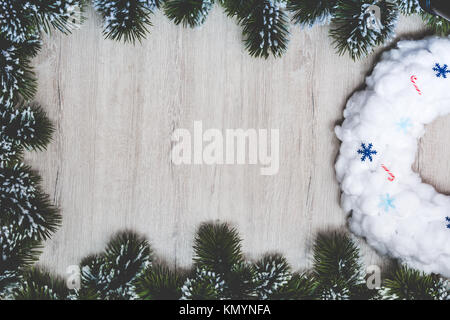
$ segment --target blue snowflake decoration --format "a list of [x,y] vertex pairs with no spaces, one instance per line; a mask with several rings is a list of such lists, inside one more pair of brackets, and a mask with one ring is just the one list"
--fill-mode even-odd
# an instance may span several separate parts
[[378,154],[376,150],[372,150],[373,145],[371,142],[366,148],[366,146],[363,142],[361,145],[362,149],[358,149],[357,153],[362,155],[361,160],[363,163],[367,157],[370,161],[371,163],[373,160],[372,155]]
[[407,133],[409,128],[413,127],[412,123],[410,118],[403,118],[399,120],[401,121],[397,123],[398,129],[402,131],[406,134]]
[[448,70],[448,66],[447,64],[443,64],[445,65],[441,67],[439,63],[436,63],[434,69],[433,67],[433,71],[437,72],[436,77],[441,78],[439,77],[446,78],[447,78],[447,73],[450,73],[450,70]]
[[446,222],[448,222],[447,227],[449,230],[450,228],[450,217],[446,217]]
[[387,194],[386,195],[385,197],[381,196],[381,200],[379,206],[379,207],[384,209],[386,213],[387,212],[392,208],[393,209],[395,209],[396,208],[394,204],[395,198],[389,196],[391,195]]

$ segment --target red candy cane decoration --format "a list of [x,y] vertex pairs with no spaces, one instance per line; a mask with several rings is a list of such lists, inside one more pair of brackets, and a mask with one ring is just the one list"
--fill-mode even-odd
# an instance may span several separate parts
[[418,87],[415,81],[417,81],[418,80],[416,76],[414,75],[411,76],[411,81],[413,84],[416,90],[419,94],[420,95],[422,95],[422,93],[420,89]]
[[388,173],[391,177],[388,178],[388,180],[392,182],[393,180],[394,182],[395,177],[383,164],[382,167],[387,173],[388,171]]

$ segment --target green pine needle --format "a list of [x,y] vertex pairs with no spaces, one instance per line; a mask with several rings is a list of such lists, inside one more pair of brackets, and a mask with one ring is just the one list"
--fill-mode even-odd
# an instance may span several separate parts
[[167,0],[164,4],[164,11],[167,17],[171,20],[177,25],[181,24],[185,27],[189,26],[192,27],[196,27],[201,25],[205,22],[208,15],[214,3],[214,0]]
[[443,18],[436,16],[432,15],[422,11],[422,12],[421,16],[425,24],[431,29],[434,34],[441,36],[446,36],[450,35],[450,22]]
[[338,233],[320,233],[316,239],[313,250],[313,275],[317,282],[319,293],[322,299],[350,299],[353,291],[362,281],[362,267],[360,261],[359,249],[347,235]]
[[[339,0],[336,7],[334,15],[331,22],[332,26],[330,33],[337,51],[341,55],[345,53],[349,54],[353,60],[359,59],[365,57],[373,52],[376,47],[385,43],[393,36],[398,18],[398,9],[395,4],[382,0]],[[381,10],[381,20],[382,28],[378,30],[369,28],[368,19],[369,15],[365,12],[370,5],[377,5]]]
[[15,289],[13,293],[14,299],[19,300],[63,300],[68,299],[69,291],[64,280],[57,277],[53,277],[47,272],[34,268],[29,271],[25,272],[23,279],[18,288]]
[[0,90],[0,105],[8,105],[12,102],[17,102],[22,99],[31,100],[36,93],[37,83],[31,64],[31,58],[36,55],[40,48],[40,41],[36,35],[28,37],[25,41],[18,43],[13,42],[7,39],[0,32],[0,81],[1,85]]
[[405,15],[418,14],[421,16],[425,24],[431,29],[434,34],[441,36],[446,36],[450,34],[450,22],[445,19],[438,16],[433,15],[426,12],[422,9],[419,3],[419,0],[395,0],[398,6],[400,11]]
[[48,196],[42,192],[40,184],[41,180],[40,176],[25,165],[20,164],[9,167],[0,166],[0,206],[2,209],[2,218],[11,220],[18,226],[21,233],[30,239],[39,240],[47,240],[57,229],[61,223],[61,217],[58,211],[52,204]]
[[40,0],[4,0],[0,2],[0,33],[4,34],[9,40],[18,43],[25,41],[30,34],[37,34],[41,31],[49,33],[53,28],[67,34],[80,23],[84,20],[81,13],[85,4],[85,0],[60,0],[56,1]]
[[23,153],[23,149],[32,150],[44,150],[50,142],[55,128],[40,106],[34,103],[25,103],[23,101],[15,105],[0,105],[0,126],[2,130],[0,133],[0,141],[4,142],[0,145],[0,165],[12,167],[22,161]]
[[281,57],[287,49],[288,39],[289,34],[288,27],[288,18],[285,12],[281,6],[279,0],[252,0],[252,8],[248,16],[240,19],[243,29],[243,34],[245,46],[251,56],[256,57],[261,57],[267,59],[271,54],[275,57]]
[[243,259],[241,248],[241,240],[238,233],[235,228],[230,228],[227,224],[223,223],[221,224],[205,224],[201,225],[196,235],[193,248],[195,253],[194,260],[196,266],[212,271],[222,276],[229,273],[232,269],[234,265],[241,263]]
[[182,292],[182,300],[216,300],[220,299],[224,297],[224,292],[226,285],[223,279],[218,275],[212,271],[208,271],[204,269],[197,269],[195,273],[189,278],[185,282],[181,290]]
[[397,5],[401,13],[405,15],[410,15],[415,13],[419,13],[423,10],[421,8],[418,0],[396,0]]
[[289,0],[288,3],[287,9],[293,13],[292,19],[294,23],[299,24],[303,26],[307,26],[311,27],[318,23],[322,24],[329,23],[331,19],[336,4],[338,0]]
[[69,34],[75,28],[85,21],[85,17],[83,15],[87,0],[62,0],[56,1],[38,0],[36,1],[37,13],[33,15],[36,24],[46,33],[50,33],[53,28],[65,34]]
[[145,271],[138,277],[135,283],[135,291],[140,298],[144,300],[178,300],[182,297],[181,288],[185,281],[185,277],[177,273],[172,271],[167,266],[159,265],[147,267]]
[[94,0],[94,8],[102,15],[104,22],[104,28],[103,33],[105,38],[118,41],[122,40],[126,43],[130,43],[135,44],[136,40],[140,42],[146,38],[146,34],[149,32],[148,27],[152,26],[150,16],[159,5],[160,1],[150,0]]
[[117,271],[118,269],[117,276],[111,283],[111,287],[117,286],[117,287],[132,280],[138,273],[142,271],[143,266],[148,263],[151,257],[152,251],[146,239],[133,232],[121,232],[114,236],[105,249],[105,258]]
[[6,217],[2,217],[0,229],[0,255],[1,259],[0,268],[0,298],[3,296],[7,296],[11,287],[20,280],[22,271],[31,266],[38,260],[42,247],[40,241],[33,240],[28,238],[21,233],[17,225]]
[[30,151],[41,151],[45,150],[52,139],[52,136],[55,130],[54,126],[50,119],[47,116],[46,112],[36,103],[32,103],[27,106],[23,106],[19,109],[25,117],[21,120],[22,124],[25,120],[29,121],[32,126],[32,130],[33,134],[27,134],[24,139],[22,136],[22,143],[25,148]]
[[120,300],[132,299],[136,298],[133,289],[135,280],[148,265],[150,263],[151,251],[149,244],[145,239],[132,232],[122,232],[113,237],[102,254],[89,256],[81,261],[81,288],[78,296],[84,299],[97,299]]
[[0,115],[0,126],[4,129],[0,135],[4,140],[13,141],[14,144],[29,150],[40,151],[45,150],[47,146],[50,142],[54,131],[54,127],[44,111],[40,106],[35,103],[25,103],[21,102],[16,106],[12,108],[6,108]]
[[221,0],[220,2],[221,6],[225,9],[226,14],[230,17],[237,17],[239,20],[244,19],[250,14],[253,4],[253,0]]
[[255,264],[257,286],[256,291],[258,299],[263,300],[271,299],[272,295],[279,293],[289,282],[291,280],[292,276],[289,265],[283,256],[277,254],[275,255],[266,255]]
[[256,279],[256,272],[255,267],[251,264],[246,262],[242,262],[233,266],[230,274],[226,278],[225,298],[233,300],[248,300],[255,299],[256,295],[255,291],[257,286]]
[[441,280],[437,277],[432,275],[428,275],[413,269],[411,269],[406,266],[399,266],[384,280],[384,296],[386,299],[403,300],[445,300],[450,297],[450,292],[447,291],[447,282]]
[[80,264],[81,276],[81,288],[78,290],[77,295],[78,300],[89,300],[106,299],[108,291],[108,280],[106,276],[110,268],[106,263],[105,258],[101,255],[91,255],[82,259]]
[[316,290],[317,284],[313,277],[307,274],[302,274],[294,273],[288,283],[282,287],[276,292],[272,294],[271,299],[274,300],[312,300],[316,299]]

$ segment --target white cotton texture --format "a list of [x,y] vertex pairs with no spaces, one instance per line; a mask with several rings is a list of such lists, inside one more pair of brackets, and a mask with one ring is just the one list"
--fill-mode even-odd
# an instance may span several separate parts
[[[399,259],[412,267],[428,273],[437,273],[450,278],[450,197],[439,193],[431,186],[422,182],[420,175],[412,170],[417,150],[418,140],[424,133],[424,126],[439,117],[450,113],[450,37],[446,38],[431,37],[421,41],[400,41],[396,49],[385,52],[371,75],[366,80],[366,89],[356,93],[350,98],[344,111],[345,122],[334,130],[342,143],[335,167],[338,180],[342,191],[341,204],[346,213],[350,214],[349,225],[352,232],[366,239],[368,243],[380,253]],[[446,143],[446,137],[442,137],[442,143]],[[368,152],[364,153],[363,145]]]

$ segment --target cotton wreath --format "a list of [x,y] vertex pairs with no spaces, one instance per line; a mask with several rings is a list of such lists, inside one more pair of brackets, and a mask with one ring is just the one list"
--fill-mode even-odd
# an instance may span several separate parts
[[425,133],[424,126],[439,117],[450,113],[450,38],[438,38],[434,37],[419,41],[400,41],[397,48],[385,53],[371,75],[366,80],[366,89],[356,93],[350,98],[344,111],[345,120],[341,126],[335,127],[336,135],[342,142],[336,165],[336,173],[342,192],[341,200],[343,209],[350,214],[349,225],[352,232],[359,236],[366,238],[368,243],[379,252],[399,259],[405,263],[429,273],[438,273],[450,278],[450,197],[439,193],[430,185],[423,183],[419,174],[412,170],[417,150],[418,140]]

